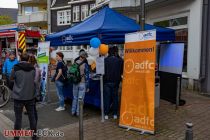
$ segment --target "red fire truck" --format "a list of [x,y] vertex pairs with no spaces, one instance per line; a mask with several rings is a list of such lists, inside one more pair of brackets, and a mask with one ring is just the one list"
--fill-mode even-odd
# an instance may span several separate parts
[[29,29],[23,25],[12,25],[14,26],[9,26],[13,28],[5,28],[1,29],[0,27],[0,71],[1,69],[4,61],[8,56],[8,52],[11,50],[15,50],[16,52],[17,58],[18,56],[18,49],[21,49],[24,53],[25,51],[29,53],[36,54],[37,46],[38,46],[38,42],[45,38],[42,36],[38,30],[33,30]]

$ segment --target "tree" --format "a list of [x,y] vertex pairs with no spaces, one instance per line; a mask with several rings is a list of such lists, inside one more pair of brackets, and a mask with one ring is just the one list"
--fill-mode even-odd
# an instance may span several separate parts
[[3,25],[10,24],[14,23],[13,19],[11,17],[4,15],[0,15],[0,25]]

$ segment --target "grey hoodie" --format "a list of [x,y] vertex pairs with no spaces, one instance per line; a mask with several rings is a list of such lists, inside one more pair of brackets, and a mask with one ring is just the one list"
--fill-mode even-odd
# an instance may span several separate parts
[[29,63],[25,62],[20,62],[20,63],[15,65],[11,76],[11,79],[14,79],[13,93],[12,97],[17,100],[31,100],[35,98],[36,97],[35,90],[35,82],[34,84],[35,76],[35,70],[34,66]]

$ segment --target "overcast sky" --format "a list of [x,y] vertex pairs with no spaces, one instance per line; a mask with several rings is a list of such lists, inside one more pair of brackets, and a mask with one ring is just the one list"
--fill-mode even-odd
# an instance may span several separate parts
[[18,8],[17,1],[18,0],[0,0],[0,7],[3,8]]

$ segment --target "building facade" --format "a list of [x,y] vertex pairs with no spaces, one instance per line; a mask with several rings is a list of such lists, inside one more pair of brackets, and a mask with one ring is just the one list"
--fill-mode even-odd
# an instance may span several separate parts
[[[202,22],[203,0],[172,0],[168,1],[162,0],[145,0],[146,17],[146,23],[171,28],[176,30],[176,42],[183,42],[185,45],[184,59],[183,74],[182,73],[183,79],[183,86],[190,89],[201,90],[201,83],[200,79],[201,75],[201,48]],[[102,7],[107,5],[112,8],[125,15],[139,22],[140,12],[140,0],[136,1],[137,0],[96,0],[96,4],[94,8],[92,8],[92,13],[98,10]]]
[[90,10],[93,6],[94,8],[95,1],[93,0],[52,0],[51,3],[51,32],[53,33],[65,30],[65,29],[69,28],[74,25],[79,23],[85,19],[90,15]]
[[31,29],[38,30],[40,30],[42,34],[47,34],[47,0],[18,0],[18,22],[19,24],[23,24],[27,26],[27,27],[31,27]]
[[[90,10],[93,6],[94,8],[95,0],[52,0],[50,5],[51,13],[51,32],[54,33],[62,31],[71,27],[81,22],[87,18],[90,14]],[[89,47],[90,46],[84,45],[80,45],[82,46],[59,46],[57,50],[53,51],[51,55],[54,59],[56,55],[56,52],[60,51],[63,52],[65,61],[73,62],[74,59],[78,56],[80,48],[85,50],[88,51]]]
[[55,0],[51,1],[50,7],[51,13],[51,33],[53,33],[65,30],[66,29],[71,27],[71,5],[68,5],[68,0]]

